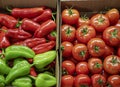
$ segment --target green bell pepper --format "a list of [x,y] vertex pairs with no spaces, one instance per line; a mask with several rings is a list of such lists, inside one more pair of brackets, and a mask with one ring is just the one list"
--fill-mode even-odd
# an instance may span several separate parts
[[6,84],[8,84],[14,80],[15,79],[22,76],[28,75],[30,71],[30,64],[25,60],[23,61],[18,62],[20,63],[15,64],[9,73],[6,78]]
[[33,63],[37,69],[42,69],[53,61],[56,57],[56,51],[49,51],[44,53],[38,54],[33,58]]
[[22,61],[26,60],[22,58],[16,58],[13,63],[13,65],[15,65],[21,61]]
[[12,86],[17,87],[32,87],[32,80],[28,77],[23,77],[16,79],[12,82]]
[[38,87],[51,87],[55,85],[56,85],[56,78],[55,77],[45,73],[40,73],[42,74],[39,74],[35,81],[35,86]]
[[3,75],[0,75],[0,87],[5,87],[5,79]]
[[34,51],[28,47],[24,46],[17,45],[13,45],[8,47],[5,49],[5,59],[7,60],[20,57],[31,58],[33,58],[35,55]]
[[4,60],[0,59],[0,74],[8,74],[10,72],[11,68],[8,66],[7,65]]

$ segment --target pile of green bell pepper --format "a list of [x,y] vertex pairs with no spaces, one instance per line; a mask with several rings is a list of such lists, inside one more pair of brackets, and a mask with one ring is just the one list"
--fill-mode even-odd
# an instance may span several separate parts
[[[44,68],[54,61],[56,57],[56,51],[54,50],[50,51],[35,55],[34,51],[31,48],[24,46],[13,45],[8,47],[5,50],[4,54],[4,58],[0,58],[0,87],[10,86],[17,87],[34,87],[32,86],[39,87],[51,87],[56,85],[56,77],[51,74],[47,73],[43,73],[45,72],[41,70],[45,70]],[[35,67],[36,71],[38,75],[35,77],[34,77],[30,75],[30,71],[31,67]],[[31,58],[33,59],[33,63],[31,65],[27,60],[27,58]],[[12,64],[13,65],[9,65],[9,61],[13,61]],[[40,72],[41,71],[43,72]]]

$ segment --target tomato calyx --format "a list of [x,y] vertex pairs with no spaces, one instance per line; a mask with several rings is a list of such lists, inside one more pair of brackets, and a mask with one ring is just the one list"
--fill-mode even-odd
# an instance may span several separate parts
[[99,46],[94,46],[94,49],[96,53],[98,53],[100,48]]
[[113,65],[117,63],[120,63],[117,59],[116,57],[113,57],[111,61],[111,62]]
[[102,65],[97,62],[95,64],[95,68],[100,68]]
[[86,28],[83,28],[81,32],[84,34],[82,35],[86,35],[88,32],[87,26]]
[[100,77],[97,81],[99,85],[102,85],[103,83],[103,81]]
[[86,15],[85,13],[83,16],[80,17],[85,21],[89,19]]
[[68,75],[68,73],[66,69],[64,67],[62,70],[62,75]]
[[71,28],[69,26],[67,30],[66,29],[66,34],[69,35],[71,35],[69,34],[73,31],[69,29]]
[[73,13],[71,9],[73,8],[68,8],[68,11],[69,15],[72,15]]
[[84,57],[86,53],[84,50],[80,52],[80,56]]
[[102,14],[98,19],[99,24],[100,23],[102,23],[106,20],[102,17]]
[[64,51],[64,46],[61,46],[61,50]]
[[80,85],[80,87],[89,87],[86,85]]
[[112,38],[116,38],[118,33],[118,30],[116,29],[115,28],[113,32],[111,32],[111,34]]

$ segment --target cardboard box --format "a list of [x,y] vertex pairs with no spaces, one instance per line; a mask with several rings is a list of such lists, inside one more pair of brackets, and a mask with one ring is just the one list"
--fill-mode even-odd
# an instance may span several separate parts
[[[26,7],[26,8],[29,7],[33,7],[46,6],[51,8],[55,10],[55,12],[56,10],[58,14],[59,5],[56,4],[60,3],[56,0],[0,0],[0,9],[1,11],[0,12],[5,12],[4,8],[5,10],[7,5],[8,6],[23,8]],[[59,26],[59,21],[58,17],[59,17],[57,13],[56,17],[57,29],[56,27],[57,31],[58,35],[57,33],[56,49],[57,53],[56,62],[56,67],[55,65],[56,69],[55,71],[56,71],[57,84],[56,87],[59,87],[59,50],[58,52],[59,46],[59,29],[58,24]]]

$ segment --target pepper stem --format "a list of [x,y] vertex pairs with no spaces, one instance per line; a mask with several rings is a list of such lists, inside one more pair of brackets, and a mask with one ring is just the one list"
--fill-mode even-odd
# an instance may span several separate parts
[[56,15],[56,11],[55,13],[52,13],[52,18],[54,22],[55,20],[54,14],[55,15]]
[[29,66],[31,67],[35,65],[35,64],[34,63]]
[[6,9],[8,12],[12,12],[12,10],[7,6],[6,5]]
[[31,78],[34,80],[36,80],[36,77],[29,75],[27,76]]
[[17,25],[16,23],[16,28],[18,28],[22,23],[22,21],[18,21]]

